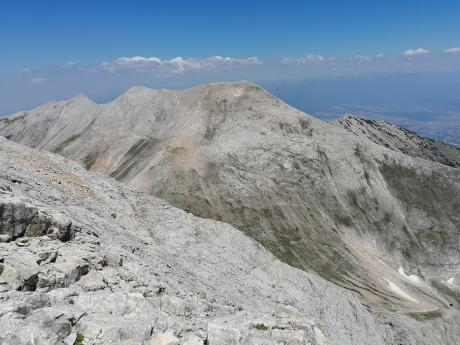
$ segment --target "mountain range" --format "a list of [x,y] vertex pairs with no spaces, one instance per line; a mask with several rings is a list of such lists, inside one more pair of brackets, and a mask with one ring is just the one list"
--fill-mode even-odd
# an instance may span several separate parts
[[[21,342],[20,335],[35,330],[44,336],[34,344],[73,341],[82,336],[96,344],[112,343],[195,344],[455,344],[460,337],[460,169],[460,150],[390,124],[347,116],[328,123],[295,109],[253,83],[244,81],[236,83],[216,83],[180,91],[132,88],[110,103],[98,105],[82,94],[68,101],[48,103],[35,109],[0,118],[2,172],[0,226],[2,265],[0,280],[6,306],[0,314],[0,340]],[[65,331],[52,333],[57,321],[66,323]],[[66,321],[53,318],[61,308]],[[115,293],[121,303],[109,306]],[[35,307],[23,306],[28,297]]]

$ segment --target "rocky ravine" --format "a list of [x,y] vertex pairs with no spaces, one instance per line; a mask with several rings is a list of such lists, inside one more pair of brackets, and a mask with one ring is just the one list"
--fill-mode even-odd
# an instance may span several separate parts
[[65,159],[21,146],[0,138],[0,219],[1,223],[0,266],[0,344],[194,344],[317,344],[454,344],[460,335],[458,327],[459,313],[454,309],[422,313],[376,313],[360,303],[357,294],[338,287],[313,274],[306,273],[282,263],[257,243],[227,224],[199,218],[96,173],[91,173]]
[[[213,84],[179,92],[133,88],[109,104],[98,105],[81,95],[67,102],[53,102],[28,112],[19,113],[0,120],[0,134],[12,140],[58,153],[80,162],[88,169],[103,172],[140,190],[156,195],[193,214],[230,223],[260,243],[282,261],[306,271],[314,271],[327,280],[355,292],[374,311],[409,314],[420,321],[413,320],[415,325],[445,321],[449,330],[437,329],[440,341],[454,344],[448,336],[459,332],[458,326],[449,319],[458,312],[459,302],[460,170],[440,163],[436,156],[427,155],[414,144],[405,154],[398,145],[412,142],[410,137],[395,141],[387,147],[336,123],[327,123],[295,110],[250,82]],[[410,327],[401,327],[401,344],[429,344],[432,338],[414,340]],[[448,158],[453,162],[460,160],[453,149]],[[380,138],[389,137],[382,132]]]

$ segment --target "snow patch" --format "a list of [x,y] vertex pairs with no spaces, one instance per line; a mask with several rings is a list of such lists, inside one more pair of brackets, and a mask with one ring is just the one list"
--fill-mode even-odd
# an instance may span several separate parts
[[407,293],[405,292],[398,286],[396,284],[385,278],[384,277],[385,281],[389,284],[390,291],[391,290],[402,297],[408,300],[413,302],[418,303],[418,301]]
[[452,277],[446,281],[449,285],[453,285],[454,283],[454,277]]
[[413,282],[414,283],[420,283],[421,281],[420,277],[419,277],[416,275],[406,275],[404,271],[403,267],[400,267],[398,271],[399,273],[407,279]]
[[386,265],[386,263],[384,261],[377,257],[377,260],[384,265]]

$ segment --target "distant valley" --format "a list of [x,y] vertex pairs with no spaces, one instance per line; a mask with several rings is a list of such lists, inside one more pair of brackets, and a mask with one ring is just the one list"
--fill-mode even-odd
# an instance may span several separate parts
[[406,128],[429,138],[455,145],[460,147],[460,97],[458,93],[460,86],[460,75],[456,73],[448,74],[436,74],[414,75],[410,74],[390,75],[361,76],[323,79],[310,79],[275,81],[265,81],[261,84],[274,94],[295,107],[325,120],[334,120],[347,113],[352,113],[357,116],[369,119],[386,121]]

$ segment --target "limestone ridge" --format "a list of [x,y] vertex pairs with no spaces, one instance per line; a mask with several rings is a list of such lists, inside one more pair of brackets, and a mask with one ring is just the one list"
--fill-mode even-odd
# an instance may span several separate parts
[[[90,101],[50,103],[39,108],[0,119],[0,135],[27,145],[55,152],[79,162],[90,170],[102,172],[128,184],[135,189],[152,194],[196,215],[229,223],[260,243],[279,259],[304,271],[315,272],[327,280],[356,293],[372,310],[410,314],[414,319],[400,326],[403,344],[430,342],[410,340],[414,325],[429,323],[426,319],[447,320],[458,313],[460,202],[460,177],[458,152],[437,144],[431,147],[418,137],[400,134],[403,130],[389,126],[357,126],[354,120],[348,124],[323,122],[291,107],[250,82],[212,84],[182,91],[152,90],[145,88],[134,88],[110,103],[98,105]],[[449,335],[458,332],[458,326],[446,321],[451,327]]]

